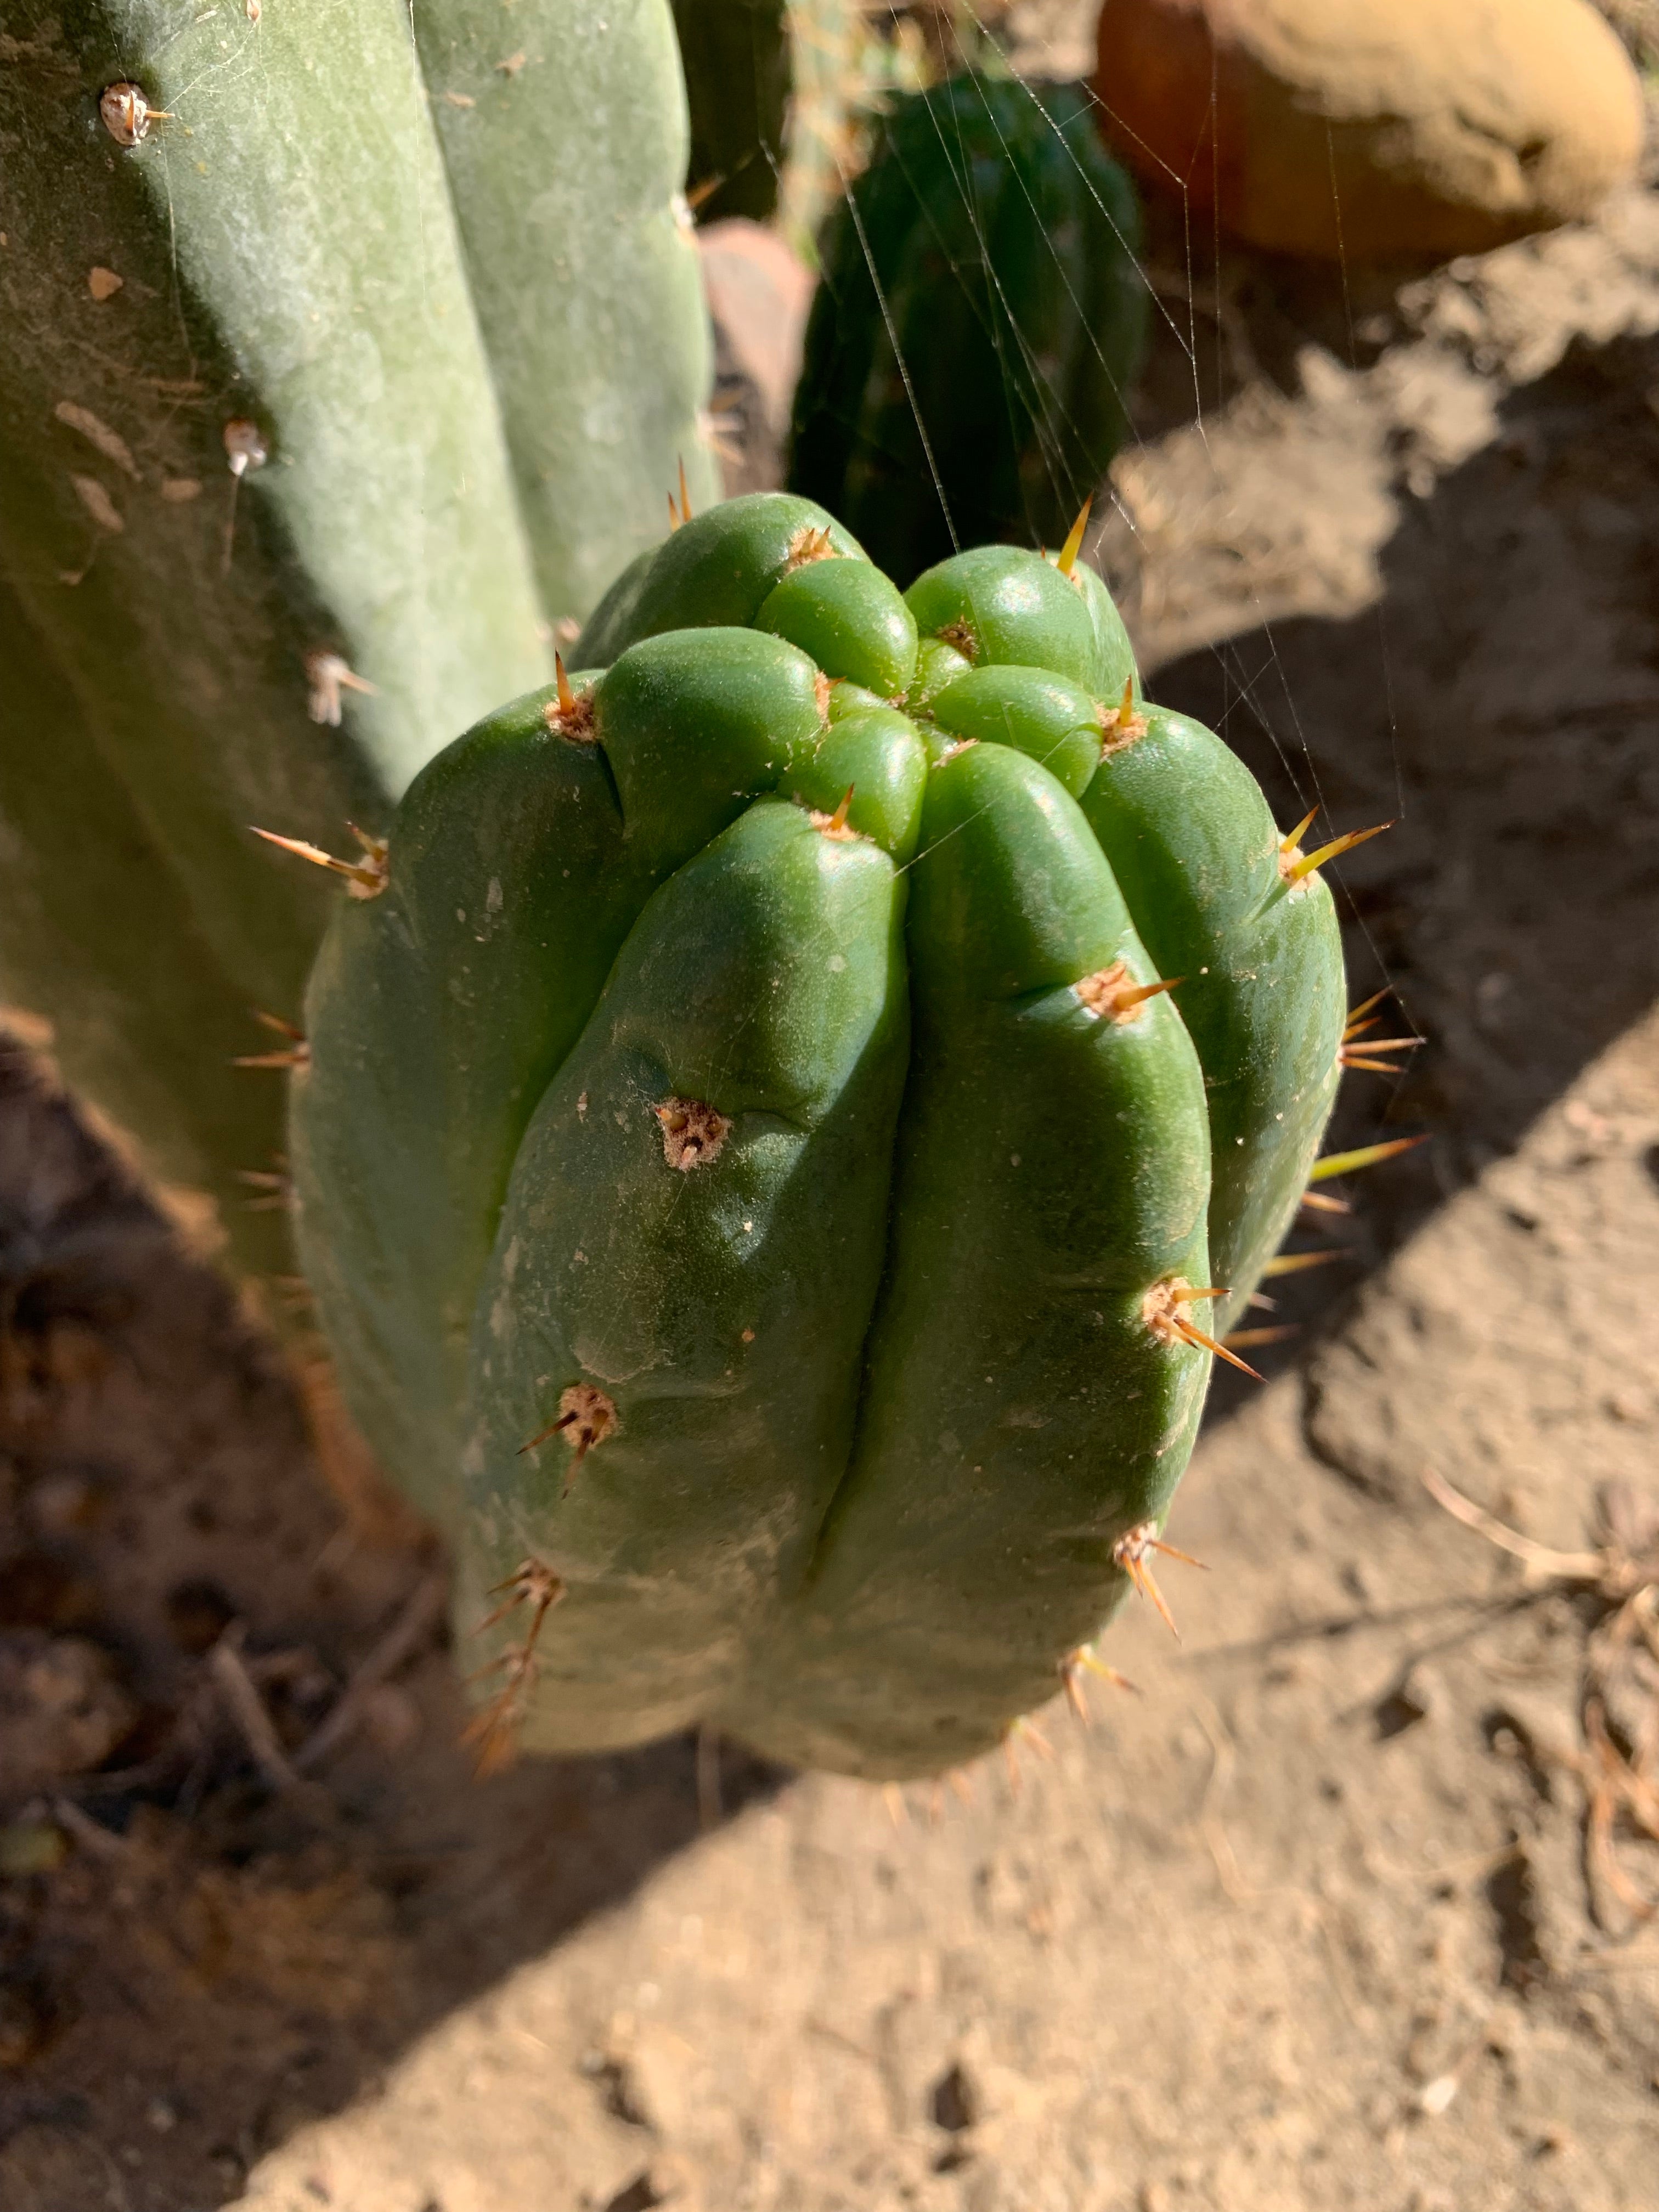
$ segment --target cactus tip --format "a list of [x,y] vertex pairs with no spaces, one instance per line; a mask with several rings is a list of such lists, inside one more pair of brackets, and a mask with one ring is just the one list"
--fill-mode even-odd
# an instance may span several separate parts
[[[1424,1042],[1424,1039],[1413,1036],[1404,1037],[1344,1042],[1339,1048],[1338,1061],[1341,1067],[1399,1075],[1405,1071],[1378,1055],[1415,1049]],[[1370,1024],[1361,1024],[1361,1029],[1369,1027]]]
[[221,436],[232,476],[240,480],[246,473],[263,468],[269,458],[269,446],[258,424],[246,417],[234,417],[225,422]]
[[1279,872],[1287,887],[1292,887],[1314,874],[1319,868],[1395,825],[1393,820],[1340,836],[1305,855],[1299,851],[1299,837],[1313,817],[1311,813],[1288,842],[1280,844]]
[[363,902],[381,895],[388,882],[388,848],[386,841],[373,837],[351,824],[348,824],[362,849],[362,857],[357,861],[342,860],[307,841],[288,837],[251,824],[252,834],[281,849],[345,878],[349,896]]
[[1003,1730],[1001,1742],[1013,1796],[1019,1796],[1023,1784],[1023,1777],[1018,1762],[1018,1747],[1026,1742],[1044,1759],[1052,1759],[1054,1755],[1052,1745],[1030,1715],[1020,1715],[1011,1721]]
[[526,1656],[535,1643],[546,1613],[566,1595],[566,1584],[545,1563],[531,1556],[520,1563],[510,1576],[490,1589],[488,1595],[502,1598],[502,1602],[476,1625],[472,1633],[480,1635],[527,1602],[532,1608],[523,1649]]
[[143,143],[155,122],[173,119],[171,112],[153,107],[143,88],[131,81],[119,81],[105,88],[99,99],[99,114],[108,135],[124,148],[131,149]]
[[1090,1673],[1116,1688],[1139,1695],[1136,1684],[1100,1659],[1093,1646],[1086,1644],[1078,1646],[1060,1662],[1059,1669],[1063,1692],[1074,1715],[1085,1728],[1091,1727],[1092,1717],[1085,1693],[1084,1675]]
[[1176,1625],[1153,1576],[1148,1555],[1154,1552],[1206,1571],[1205,1563],[1166,1543],[1160,1535],[1155,1521],[1148,1520],[1135,1525],[1117,1539],[1112,1546],[1112,1562],[1127,1575],[1139,1594],[1150,1600],[1177,1641],[1181,1640]]
[[1224,1345],[1233,1347],[1261,1346],[1285,1340],[1300,1333],[1299,1324],[1277,1324],[1237,1329],[1228,1332],[1222,1340]]
[[1268,1260],[1262,1269],[1263,1279],[1302,1273],[1325,1266],[1350,1255],[1352,1247],[1338,1246],[1319,1250],[1297,1253],[1281,1253]]
[[856,786],[849,783],[833,815],[817,809],[809,810],[808,819],[813,828],[825,837],[842,842],[858,842],[861,840],[861,833],[851,827],[848,819]]
[[1119,704],[1115,708],[1097,707],[1097,717],[1101,732],[1103,758],[1126,748],[1147,733],[1150,726],[1146,717],[1136,710],[1133,677],[1126,678]]
[[1340,1175],[1360,1170],[1398,1156],[1429,1140],[1426,1133],[1417,1136],[1389,1140],[1324,1157],[1315,1163],[1310,1171],[1310,1182],[1319,1182]]
[[1127,963],[1120,960],[1084,978],[1073,987],[1082,1006],[1095,1019],[1106,1018],[1121,1026],[1135,1021],[1146,1003],[1157,996],[1171,991],[1186,979],[1178,976],[1144,984],[1134,984]]
[[578,1383],[567,1387],[562,1394],[555,1419],[518,1449],[517,1456],[527,1455],[556,1434],[562,1433],[573,1455],[562,1493],[567,1495],[588,1451],[604,1443],[619,1426],[615,1401],[593,1384]]
[[591,690],[578,694],[571,685],[562,654],[555,650],[556,697],[544,703],[543,718],[550,732],[571,743],[586,744],[596,742],[596,704]]
[[792,573],[800,567],[821,561],[836,557],[836,549],[832,542],[830,529],[823,526],[803,524],[789,540],[786,573]]
[[1142,1302],[1142,1318],[1146,1327],[1160,1342],[1171,1346],[1180,1344],[1203,1348],[1256,1380],[1265,1379],[1217,1338],[1198,1328],[1187,1309],[1194,1299],[1224,1294],[1215,1289],[1196,1289],[1180,1277],[1164,1278],[1150,1287]]
[[1346,1039],[1356,1035],[1363,1029],[1374,1024],[1364,1018],[1389,994],[1393,986],[1386,985],[1351,1010],[1346,1020],[1343,1035]]
[[1092,494],[1084,503],[1073,522],[1058,556],[1056,564],[1060,574],[1071,579],[1080,550],[1092,507]]
[[378,686],[354,672],[341,654],[325,648],[307,653],[304,663],[309,691],[307,708],[311,720],[319,725],[338,728],[343,720],[342,690],[349,690],[366,696],[378,696]]

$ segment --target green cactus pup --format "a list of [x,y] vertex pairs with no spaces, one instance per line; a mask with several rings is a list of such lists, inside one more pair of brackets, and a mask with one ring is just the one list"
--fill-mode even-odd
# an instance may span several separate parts
[[1124,401],[1144,348],[1148,293],[1138,269],[1141,223],[1133,185],[1102,149],[1087,89],[969,75],[902,98],[881,123],[877,154],[830,222],[795,405],[789,483],[842,516],[880,565],[904,581],[954,549],[990,539],[1058,544],[1080,501],[1099,483],[1128,426]]
[[1339,932],[1321,860],[1276,831],[1256,785],[1218,737],[1146,702],[1105,589],[1075,558],[992,547],[948,558],[902,593],[824,509],[781,493],[738,499],[687,521],[617,583],[556,679],[476,726],[416,778],[380,854],[356,862],[313,975],[289,1121],[300,1242],[352,1408],[391,1468],[451,1533],[459,1558],[458,1628],[484,1675],[476,1733],[486,1765],[514,1747],[592,1751],[703,1721],[792,1760],[881,1780],[939,1771],[979,1755],[1074,1675],[1102,1622],[1151,1570],[1225,1328],[1305,1189],[1336,1080],[1345,1022]]
[[712,496],[715,471],[700,426],[712,359],[697,258],[682,200],[686,112],[667,0],[521,0],[510,16],[486,0],[290,0],[185,11],[149,0],[12,0],[0,57],[0,836],[10,879],[0,911],[0,999],[51,1019],[64,1068],[134,1139],[159,1179],[206,1195],[246,1276],[291,1269],[282,1210],[250,1213],[240,1171],[276,1174],[282,1099],[268,1078],[230,1066],[256,1047],[255,1006],[292,1018],[328,911],[320,887],[249,838],[250,821],[315,839],[345,815],[375,833],[421,766],[489,706],[550,678],[556,625],[585,617],[621,563],[654,539],[681,459],[696,497]]

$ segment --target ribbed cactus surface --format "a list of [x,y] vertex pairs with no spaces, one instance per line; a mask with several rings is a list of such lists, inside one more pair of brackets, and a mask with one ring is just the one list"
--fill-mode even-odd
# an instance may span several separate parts
[[15,0],[0,58],[0,822],[9,879],[0,906],[0,998],[52,1018],[65,1064],[172,1181],[204,1192],[255,1269],[280,1261],[283,1213],[248,1214],[238,1170],[279,1174],[280,1097],[228,1062],[259,1043],[250,1009],[293,1015],[325,910],[317,888],[249,838],[250,822],[314,837],[346,814],[373,834],[422,764],[495,700],[549,676],[556,623],[584,616],[617,565],[656,534],[682,459],[697,497],[714,488],[698,420],[710,362],[696,255],[682,208],[685,109],[667,0],[525,0],[510,12],[480,0],[242,0],[204,12],[146,0]]
[[903,581],[954,550],[990,539],[1057,544],[1081,501],[1097,489],[1127,428],[1126,397],[1145,342],[1147,290],[1138,267],[1140,221],[1133,186],[1103,149],[1087,88],[971,75],[899,99],[878,126],[875,157],[830,220],[795,406],[790,487],[842,514],[879,562]]
[[613,1747],[707,1719],[784,1758],[878,1778],[938,1771],[981,1752],[1057,1688],[1153,1553],[1200,1415],[1214,1346],[1296,1209],[1335,1087],[1344,1018],[1339,934],[1328,889],[1218,737],[1139,698],[1127,640],[1103,586],[1076,558],[990,546],[947,559],[902,592],[826,511],[790,495],[757,495],[689,520],[618,581],[559,677],[477,725],[422,771],[331,924],[308,992],[309,1062],[292,1077],[291,1138],[304,1256],[354,1409],[389,1464],[455,1539],[461,1647],[483,1670],[483,1749]]

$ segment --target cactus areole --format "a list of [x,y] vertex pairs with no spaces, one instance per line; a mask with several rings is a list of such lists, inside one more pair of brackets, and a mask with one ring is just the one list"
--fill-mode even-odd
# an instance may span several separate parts
[[1344,1014],[1340,941],[1329,892],[1217,736],[1144,700],[1110,598],[1071,545],[1058,558],[996,546],[959,554],[900,592],[825,511],[789,495],[756,495],[690,520],[618,579],[573,652],[573,672],[478,724],[422,772],[396,812],[384,866],[356,864],[313,972],[290,1124],[300,1241],[351,1403],[386,1462],[455,1540],[459,1650],[477,1682],[482,1754],[614,1747],[707,1721],[787,1760],[884,1780],[945,1771],[987,1750],[1071,1678],[1103,1621],[1147,1571],[1200,1415],[1214,1350],[1296,1212],[1336,1085]]

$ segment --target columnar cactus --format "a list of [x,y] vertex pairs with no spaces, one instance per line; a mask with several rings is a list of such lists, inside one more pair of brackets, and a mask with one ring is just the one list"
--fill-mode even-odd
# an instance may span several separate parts
[[878,152],[829,223],[795,407],[790,487],[842,514],[882,565],[903,581],[959,545],[992,538],[1057,544],[1081,501],[1097,487],[1127,428],[1125,398],[1145,341],[1147,290],[1138,268],[1140,214],[1131,182],[1103,150],[1088,89],[969,75],[901,99],[880,125]]
[[690,151],[686,187],[702,222],[739,216],[764,222],[776,210],[791,85],[790,47],[787,22],[787,0],[672,0],[690,107]]
[[715,484],[698,420],[711,361],[696,258],[681,202],[686,117],[667,0],[524,0],[508,15],[491,0],[253,0],[203,12],[146,0],[13,0],[0,69],[0,628],[6,641],[0,696],[0,1000],[52,1018],[69,1072],[143,1143],[162,1178],[206,1192],[252,1269],[281,1266],[283,1212],[249,1214],[237,1170],[279,1175],[280,1097],[229,1060],[257,1048],[250,1007],[293,1014],[324,920],[317,890],[247,837],[250,820],[315,837],[345,813],[374,833],[422,763],[494,701],[550,677],[555,624],[584,616],[619,564],[657,534],[681,459],[699,499]]
[[1070,1676],[1105,1616],[1150,1571],[1224,1332],[1297,1207],[1336,1084],[1345,1021],[1339,931],[1316,854],[1279,833],[1252,777],[1216,735],[1143,699],[1116,611],[1070,539],[1056,556],[993,546],[947,558],[902,594],[827,511],[791,495],[757,495],[690,520],[618,580],[557,678],[477,725],[416,778],[380,851],[356,861],[313,977],[290,1121],[301,1243],[353,1406],[373,1441],[458,1546],[461,1643],[483,1668],[483,1750],[614,1747],[707,1719],[784,1758],[878,1778],[936,1772],[981,1753]]

